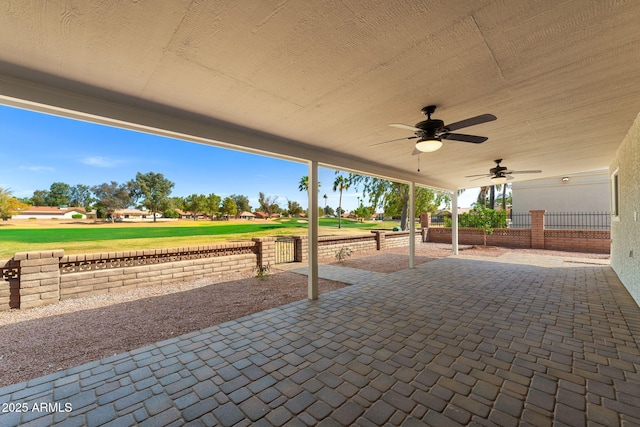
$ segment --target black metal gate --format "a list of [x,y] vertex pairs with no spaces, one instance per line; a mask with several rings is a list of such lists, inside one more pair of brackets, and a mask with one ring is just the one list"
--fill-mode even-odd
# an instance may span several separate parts
[[295,260],[295,242],[293,238],[287,237],[278,237],[275,242],[275,263],[278,264],[294,262]]

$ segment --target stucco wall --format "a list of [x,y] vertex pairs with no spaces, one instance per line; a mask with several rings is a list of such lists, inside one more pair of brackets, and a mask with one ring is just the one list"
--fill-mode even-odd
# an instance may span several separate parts
[[640,306],[640,169],[640,114],[632,126],[623,142],[618,149],[614,160],[610,165],[610,175],[618,170],[620,196],[619,203],[619,217],[613,220],[611,226],[612,243],[611,248],[611,262],[612,268]]
[[548,212],[606,212],[610,210],[610,190],[608,169],[585,173],[568,175],[569,181],[563,182],[561,177],[557,177],[512,183],[513,204],[513,212],[527,212],[542,209]]

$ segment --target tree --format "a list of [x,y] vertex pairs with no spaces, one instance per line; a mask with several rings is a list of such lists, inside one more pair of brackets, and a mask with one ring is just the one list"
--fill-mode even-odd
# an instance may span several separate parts
[[325,206],[324,211],[324,215],[329,216],[334,216],[335,214],[335,213],[334,209],[330,206]]
[[478,197],[476,205],[481,206],[486,206],[487,202],[486,197],[487,199],[487,195],[488,187],[486,186],[482,186],[484,187],[480,187],[480,191]]
[[279,209],[279,207],[276,202],[277,200],[277,196],[266,196],[263,192],[259,192],[259,198],[258,200],[261,210],[266,213],[269,217]]
[[70,185],[62,182],[55,182],[51,184],[46,201],[47,206],[69,206],[71,203],[72,194]]
[[145,174],[138,172],[135,179],[129,183],[131,190],[132,199],[137,201],[142,199],[141,205],[148,209],[152,213],[154,222],[156,221],[156,213],[166,210],[169,206],[169,197],[175,184],[166,178],[160,173],[149,172]]
[[356,217],[360,219],[360,222],[365,219],[370,219],[373,212],[373,211],[372,207],[366,206],[364,206],[361,202],[358,207],[352,211],[352,213],[357,216]]
[[49,191],[47,190],[35,190],[30,202],[33,206],[47,206],[47,201],[49,197]]
[[[386,215],[400,217],[400,226],[402,230],[408,230],[410,187],[406,184],[398,183],[378,178],[364,176],[357,174],[349,174],[349,181],[354,185],[363,185],[363,192],[365,196],[368,196],[370,204],[375,211],[375,207],[383,207]],[[418,216],[422,212],[436,212],[439,206],[443,203],[447,203],[451,198],[447,195],[427,188],[415,187],[414,210],[414,216]]]
[[300,192],[304,191],[308,191],[308,186],[309,180],[308,176],[303,176],[300,180],[298,188]]
[[70,188],[70,205],[78,207],[84,207],[87,211],[91,209],[91,205],[95,200],[92,196],[90,187],[86,185],[82,184],[78,184]]
[[25,203],[21,202],[16,198],[11,195],[11,191],[7,189],[0,188],[0,217],[4,220],[11,218],[15,214],[22,210],[28,209],[29,205]]
[[342,207],[342,193],[350,188],[352,182],[346,177],[337,171],[336,172],[337,176],[336,177],[333,184],[333,191],[339,191],[339,201],[338,212],[339,210],[338,219],[338,228],[341,228],[341,218],[343,210]]
[[494,228],[503,228],[506,224],[506,211],[498,211],[482,206],[477,206],[467,214],[473,221],[473,225],[475,228],[483,231],[483,237],[484,247],[487,243],[486,238],[487,234],[493,234]]
[[216,215],[220,211],[221,199],[220,197],[212,193],[206,197],[206,199],[203,211],[210,216],[211,220],[215,219]]
[[205,211],[207,201],[207,197],[201,194],[192,194],[184,199],[183,205],[185,211],[190,213],[195,221],[198,216],[198,214]]
[[233,216],[235,217],[238,211],[237,208],[237,204],[236,206],[235,200],[230,197],[226,197],[222,202],[222,207],[221,205],[220,212],[224,215],[225,215],[229,217]]
[[325,201],[325,210],[327,206],[327,201],[328,197],[326,193],[323,196],[323,197]]
[[495,207],[495,199],[496,187],[497,186],[493,185],[489,187],[489,192],[490,196],[489,197],[489,203],[488,207],[491,209],[494,209]]
[[249,199],[246,196],[242,195],[237,195],[233,194],[230,196],[235,202],[239,213],[240,212],[250,212],[253,210],[252,209],[249,203]]
[[[298,188],[301,192],[303,191],[307,191],[308,193],[309,185],[309,180],[308,176],[304,176],[300,179]],[[318,189],[319,189],[321,185],[319,181],[318,184]]]
[[111,183],[104,183],[97,186],[93,186],[91,189],[97,200],[97,207],[105,213],[107,218],[112,218],[115,211],[123,209],[129,206],[131,202],[130,189],[127,184],[123,184],[119,185],[116,181],[111,181]]
[[289,200],[287,200],[288,209],[287,207],[287,209],[290,216],[300,215],[303,211],[302,207],[300,206],[298,202]]
[[502,193],[498,197],[501,203],[502,210],[506,211],[507,203],[511,204],[512,203],[512,199],[511,195],[507,196],[507,189],[509,184],[505,183],[503,184],[502,185]]

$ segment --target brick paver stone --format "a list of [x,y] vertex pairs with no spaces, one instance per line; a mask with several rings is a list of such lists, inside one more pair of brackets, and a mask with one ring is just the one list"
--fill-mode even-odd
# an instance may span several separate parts
[[[170,425],[276,426],[285,425],[461,425],[602,425],[637,424],[640,412],[640,364],[640,310],[609,266],[548,256],[508,253],[497,258],[448,257],[389,274],[325,265],[320,266],[319,276],[352,285],[320,296],[317,301],[303,300],[73,368],[0,389],[0,425],[136,425],[147,426]],[[71,412],[18,412],[9,403],[31,405],[43,402],[70,403]],[[306,275],[306,268],[294,270]]]

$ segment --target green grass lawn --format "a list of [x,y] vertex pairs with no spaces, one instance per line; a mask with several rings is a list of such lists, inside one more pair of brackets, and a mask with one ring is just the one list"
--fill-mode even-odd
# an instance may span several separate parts
[[[296,219],[284,219],[272,221],[222,222],[182,222],[178,225],[144,224],[134,225],[104,224],[77,226],[57,226],[55,223],[45,227],[0,227],[0,260],[12,257],[15,252],[54,249],[64,249],[66,253],[120,251],[167,247],[177,247],[220,243],[224,241],[249,239],[253,237],[306,233],[307,222]],[[346,231],[356,232],[376,228],[391,228],[395,224],[385,223],[362,223],[349,220],[342,220],[342,228]],[[338,231],[338,220],[333,218],[322,218],[318,222],[324,234],[331,234],[332,229]]]

